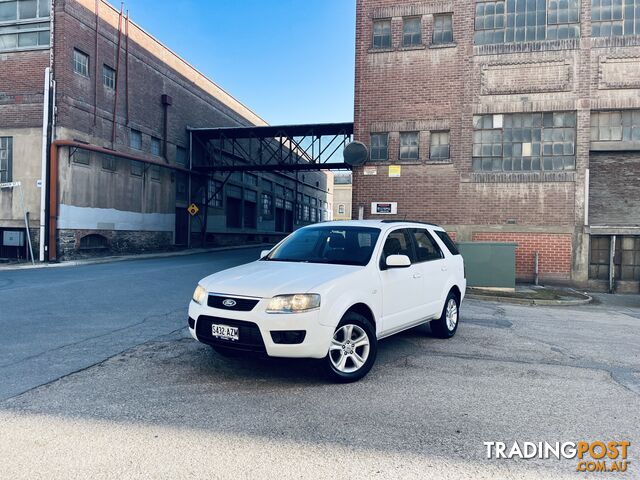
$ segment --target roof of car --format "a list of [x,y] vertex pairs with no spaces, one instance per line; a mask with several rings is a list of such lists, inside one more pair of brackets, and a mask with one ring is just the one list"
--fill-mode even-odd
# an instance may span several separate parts
[[428,226],[439,230],[443,230],[440,226],[430,223],[418,221],[404,220],[341,220],[337,221],[322,222],[321,224],[314,224],[312,225],[333,226],[348,226],[371,227],[377,227],[384,230],[399,226],[410,227],[423,227]]

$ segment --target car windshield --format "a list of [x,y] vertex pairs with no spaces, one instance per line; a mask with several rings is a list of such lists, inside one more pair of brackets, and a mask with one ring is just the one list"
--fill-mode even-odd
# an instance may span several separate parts
[[262,260],[274,261],[320,263],[365,266],[369,261],[380,233],[378,228],[347,226],[342,227],[330,226],[317,226],[300,229],[287,238],[267,256]]

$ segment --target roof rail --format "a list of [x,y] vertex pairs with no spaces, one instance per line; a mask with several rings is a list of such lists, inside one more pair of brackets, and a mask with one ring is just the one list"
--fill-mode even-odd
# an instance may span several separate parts
[[433,223],[421,221],[409,220],[397,220],[389,219],[387,220],[382,220],[381,223],[414,223],[421,224],[438,227],[439,225]]

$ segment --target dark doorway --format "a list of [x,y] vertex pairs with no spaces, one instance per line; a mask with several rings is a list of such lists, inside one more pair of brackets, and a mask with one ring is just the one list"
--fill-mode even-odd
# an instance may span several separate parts
[[245,201],[244,206],[244,228],[257,229],[257,203],[249,201]]
[[238,198],[235,198],[227,196],[226,201],[226,226],[229,228],[242,228],[242,200]]
[[285,230],[285,212],[284,208],[276,208],[275,211],[275,230],[278,232],[284,232]]
[[175,245],[186,245],[188,242],[189,216],[189,214],[184,206],[183,208],[176,208],[175,229]]

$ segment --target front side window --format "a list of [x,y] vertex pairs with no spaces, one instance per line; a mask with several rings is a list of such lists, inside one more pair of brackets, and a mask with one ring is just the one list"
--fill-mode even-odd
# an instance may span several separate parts
[[413,238],[415,242],[416,252],[416,261],[419,262],[438,260],[444,257],[443,253],[437,244],[427,230],[419,229],[414,229],[412,232]]
[[474,117],[473,150],[472,167],[474,171],[532,171],[575,170],[576,112],[545,112],[536,113],[480,115]]
[[451,14],[444,15],[437,15],[435,16],[433,33],[432,38],[432,44],[436,45],[443,44],[448,44],[453,43],[453,23]]
[[592,0],[592,37],[606,37],[628,35],[640,35],[640,0]]
[[438,161],[439,160],[446,160],[450,158],[450,135],[448,131],[444,132],[431,132],[430,151],[430,159]]
[[115,83],[116,79],[115,70],[107,65],[103,65],[103,85],[107,88],[112,90],[115,89]]
[[403,21],[403,46],[407,47],[410,46],[417,46],[422,44],[421,25],[421,17],[412,17],[410,18],[405,18]]
[[373,26],[373,49],[387,49],[391,47],[391,19],[386,19],[384,20],[378,20],[374,21]]
[[13,137],[0,137],[0,183],[12,181],[12,163],[13,157],[12,158]]
[[399,158],[402,160],[419,160],[419,137],[418,132],[401,132],[400,135],[400,147]]
[[383,161],[388,159],[388,133],[372,133],[371,136],[371,151],[370,156],[372,161]]
[[381,259],[381,265],[383,268],[386,264],[386,257],[393,255],[404,255],[410,258],[411,262],[415,263],[415,258],[408,230],[404,229],[396,230],[390,233],[385,241],[383,248]]
[[50,41],[49,0],[5,0],[0,2],[0,51],[23,50],[49,46]]
[[89,75],[89,56],[86,54],[74,48],[73,56],[73,60],[74,72],[75,72],[83,76],[88,77]]
[[264,260],[273,261],[338,264],[364,266],[369,262],[380,233],[380,229],[368,227],[334,227],[314,226],[297,230],[272,251]]
[[498,1],[480,1],[476,3],[475,18],[475,31],[474,40],[475,44],[491,44],[576,38],[580,37],[580,0],[507,0]]

